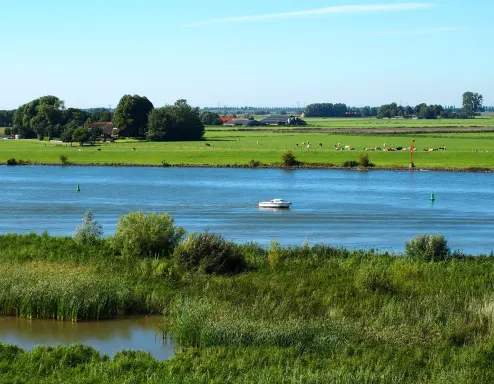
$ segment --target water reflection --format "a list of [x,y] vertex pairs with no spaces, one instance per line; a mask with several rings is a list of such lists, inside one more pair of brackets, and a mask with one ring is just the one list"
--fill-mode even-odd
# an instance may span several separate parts
[[170,358],[173,354],[174,345],[159,331],[160,317],[145,317],[138,316],[107,321],[89,322],[79,322],[75,323],[36,319],[32,320],[10,317],[0,317],[0,341],[5,343],[14,344],[28,350],[37,345],[67,345],[79,343],[90,345],[97,349],[103,354],[113,355],[118,351],[123,349],[142,350],[149,352],[157,359],[163,359]]

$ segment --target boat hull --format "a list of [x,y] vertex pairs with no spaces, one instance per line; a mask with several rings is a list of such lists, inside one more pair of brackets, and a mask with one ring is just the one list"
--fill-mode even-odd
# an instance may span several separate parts
[[259,208],[280,208],[284,209],[288,208],[293,204],[290,202],[277,203],[269,202],[259,202],[258,204]]

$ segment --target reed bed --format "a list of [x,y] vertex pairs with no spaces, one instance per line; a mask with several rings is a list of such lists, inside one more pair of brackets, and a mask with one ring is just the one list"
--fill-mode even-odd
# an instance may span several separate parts
[[0,313],[28,317],[45,317],[66,320],[83,320],[109,318],[123,314],[164,313],[164,331],[169,333],[181,347],[170,361],[158,362],[143,352],[121,352],[111,360],[88,347],[78,346],[53,348],[39,347],[29,352],[0,344],[0,377],[8,382],[78,382],[265,383],[363,383],[451,383],[489,383],[494,381],[492,366],[494,355],[494,258],[487,256],[470,257],[456,253],[441,261],[428,261],[397,254],[379,253],[372,250],[352,250],[323,246],[281,247],[275,243],[267,250],[254,243],[237,246],[248,264],[245,272],[227,275],[213,275],[181,269],[171,257],[122,258],[108,247],[105,240],[82,249],[70,239],[33,235],[0,235]]

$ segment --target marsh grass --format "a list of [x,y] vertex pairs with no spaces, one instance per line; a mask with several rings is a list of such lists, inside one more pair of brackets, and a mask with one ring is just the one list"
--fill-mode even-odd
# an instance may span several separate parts
[[72,239],[30,234],[0,236],[0,313],[29,317],[45,317],[73,320],[104,318],[133,313],[164,313],[164,328],[181,347],[173,359],[161,363],[140,352],[121,352],[112,360],[81,347],[37,348],[29,353],[0,344],[0,369],[3,378],[20,381],[26,374],[35,382],[215,382],[260,383],[333,382],[356,383],[448,382],[487,383],[494,380],[491,364],[494,357],[494,259],[486,256],[454,256],[438,261],[368,250],[352,250],[328,246],[274,247],[277,255],[274,269],[271,249],[265,249],[254,243],[238,245],[248,264],[245,272],[227,276],[180,270],[170,258],[123,258],[114,254],[104,241],[83,248]]

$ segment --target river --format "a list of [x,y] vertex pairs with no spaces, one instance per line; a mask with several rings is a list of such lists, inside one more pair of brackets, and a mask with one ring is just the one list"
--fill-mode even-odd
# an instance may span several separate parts
[[[167,212],[189,232],[210,230],[238,242],[256,241],[266,246],[273,238],[285,245],[299,245],[306,241],[310,244],[322,243],[353,248],[375,248],[379,250],[403,251],[405,241],[421,233],[443,233],[452,247],[472,254],[489,253],[494,247],[494,173],[470,173],[403,171],[290,170],[270,169],[108,167],[0,166],[0,233],[15,232],[21,233],[46,231],[54,235],[71,235],[79,224],[85,211],[91,209],[96,219],[102,223],[106,235],[114,234],[118,217],[132,211]],[[290,210],[265,210],[257,208],[257,201],[281,197],[294,202]],[[430,192],[435,192],[436,201],[430,202]],[[78,183],[82,191],[75,191]]]

